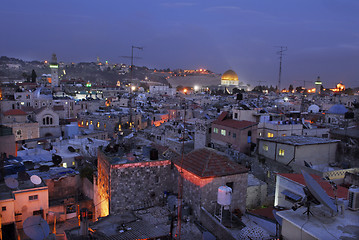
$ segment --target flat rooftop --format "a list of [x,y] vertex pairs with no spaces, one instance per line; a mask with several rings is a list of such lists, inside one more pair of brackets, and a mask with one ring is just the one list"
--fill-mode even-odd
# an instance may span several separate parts
[[334,140],[330,139],[313,137],[299,136],[282,136],[282,137],[262,138],[260,139],[263,140],[273,142],[281,143],[285,144],[298,146],[305,145],[325,144],[332,143],[340,142],[340,140]]
[[358,239],[359,233],[358,212],[353,211],[349,210],[344,210],[344,214],[339,213],[338,216],[331,217],[329,211],[322,205],[318,205],[320,206],[311,207],[310,211],[314,214],[308,218],[306,214],[302,214],[307,210],[304,206],[296,211],[290,210],[277,212],[277,215],[294,225],[298,228],[312,236],[317,239],[344,239],[348,240],[353,239]]

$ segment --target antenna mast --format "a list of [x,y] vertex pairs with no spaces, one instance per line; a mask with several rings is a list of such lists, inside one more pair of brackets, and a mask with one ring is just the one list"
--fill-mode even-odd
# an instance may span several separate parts
[[281,79],[282,65],[282,60],[283,52],[286,51],[287,51],[287,47],[285,46],[278,46],[280,47],[277,47],[281,49],[276,53],[280,55],[280,62],[279,71],[278,86],[278,92],[280,92]]

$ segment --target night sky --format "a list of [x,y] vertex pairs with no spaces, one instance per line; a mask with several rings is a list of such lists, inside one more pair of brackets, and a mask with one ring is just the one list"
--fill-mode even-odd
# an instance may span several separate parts
[[129,59],[119,57],[131,54],[131,45],[144,47],[143,51],[135,50],[135,55],[142,58],[135,61],[135,65],[157,68],[173,68],[191,69],[206,68],[220,74],[231,68],[238,73],[240,80],[255,86],[260,81],[267,81],[261,84],[276,85],[278,80],[279,60],[276,46],[287,46],[288,50],[283,59],[282,87],[288,88],[290,83],[303,86],[303,80],[314,82],[319,74],[325,87],[332,87],[341,81],[349,87],[359,87],[359,0],[353,0],[256,0],[241,1],[213,0],[180,1],[168,0],[96,1],[64,0],[58,1],[12,0],[2,1],[0,9],[0,55],[19,58],[26,60],[41,60],[50,59],[52,53],[56,53],[59,61],[71,62],[95,61],[98,55],[101,61],[107,60],[111,63],[129,63]]

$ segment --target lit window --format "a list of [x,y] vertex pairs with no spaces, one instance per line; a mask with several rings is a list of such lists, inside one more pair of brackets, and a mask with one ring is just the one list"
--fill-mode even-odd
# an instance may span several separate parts
[[75,165],[75,161],[73,161],[72,163],[73,167]]
[[226,130],[222,129],[221,130],[221,135],[226,136]]
[[264,151],[268,151],[268,145],[263,145],[263,149]]
[[31,195],[30,197],[29,195],[29,200],[37,200],[38,199],[38,195]]
[[63,167],[66,168],[67,168],[67,163],[63,163]]
[[213,128],[213,132],[216,133],[218,133],[218,128]]
[[269,132],[267,134],[268,139],[269,138],[274,137],[274,134]]
[[106,124],[104,124],[104,129],[106,129]]
[[100,122],[97,122],[97,128],[101,127],[100,126]]
[[285,150],[283,149],[279,149],[279,156],[284,156]]
[[260,131],[259,136],[262,136],[262,133]]
[[87,120],[86,122],[86,126],[90,125],[89,124]]
[[93,121],[90,121],[90,125],[94,124],[93,123]]
[[282,136],[286,136],[286,134],[282,134]]

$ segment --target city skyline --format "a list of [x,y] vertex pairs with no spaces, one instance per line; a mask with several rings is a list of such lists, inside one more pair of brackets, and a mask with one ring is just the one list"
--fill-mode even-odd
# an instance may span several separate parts
[[359,27],[357,14],[359,5],[356,1],[341,2],[337,1],[297,1],[289,3],[277,0],[275,4],[262,1],[252,2],[223,1],[219,3],[212,1],[157,1],[151,2],[141,1],[122,3],[108,1],[101,4],[93,1],[79,2],[62,1],[61,3],[38,1],[19,4],[15,2],[4,3],[0,11],[1,27],[4,36],[0,41],[0,49],[1,55],[29,60],[49,60],[52,53],[56,52],[60,61],[70,62],[95,61],[97,56],[104,61],[129,63],[129,60],[119,57],[131,55],[131,45],[144,46],[144,51],[135,51],[135,55],[142,58],[135,61],[135,65],[153,68],[190,69],[206,68],[218,73],[222,73],[231,68],[238,74],[240,81],[256,86],[259,81],[266,81],[266,85],[276,85],[278,81],[279,58],[277,45],[289,47],[283,58],[281,87],[285,88],[292,84],[296,86],[303,85],[303,81],[315,81],[319,75],[325,86],[334,87],[336,83],[341,82],[350,87],[358,87],[359,70],[356,66],[359,58]]

